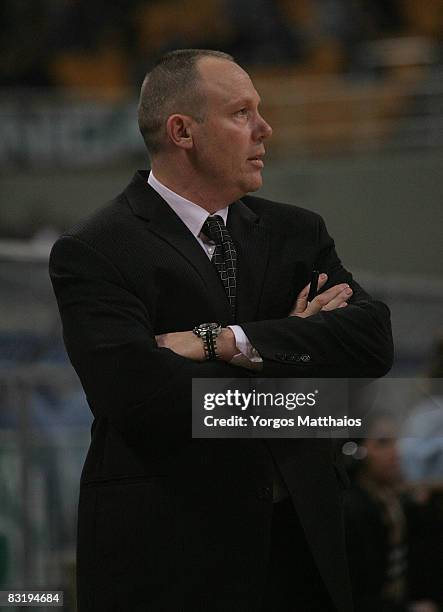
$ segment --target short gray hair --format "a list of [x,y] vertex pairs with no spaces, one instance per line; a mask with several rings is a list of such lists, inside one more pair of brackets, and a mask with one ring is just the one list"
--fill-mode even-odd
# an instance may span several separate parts
[[220,51],[197,49],[182,49],[170,52],[162,56],[153,68],[146,76],[142,85],[138,109],[138,121],[140,130],[150,155],[154,155],[160,151],[165,141],[165,127],[168,117],[174,113],[180,113],[192,116],[198,122],[204,121],[205,99],[199,88],[199,76],[197,66],[198,60],[204,57],[214,57],[234,62],[234,58],[230,55]]

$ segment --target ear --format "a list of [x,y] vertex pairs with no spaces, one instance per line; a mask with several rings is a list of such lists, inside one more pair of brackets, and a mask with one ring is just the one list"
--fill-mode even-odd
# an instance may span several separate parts
[[166,129],[169,139],[177,146],[182,148],[189,149],[193,146],[192,129],[192,118],[186,115],[174,114],[168,117],[166,124]]

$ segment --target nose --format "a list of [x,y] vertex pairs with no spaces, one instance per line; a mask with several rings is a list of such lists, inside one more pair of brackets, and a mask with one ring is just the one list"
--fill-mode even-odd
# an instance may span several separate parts
[[261,115],[258,115],[257,130],[258,138],[259,140],[263,140],[270,137],[272,135],[273,131],[271,127]]

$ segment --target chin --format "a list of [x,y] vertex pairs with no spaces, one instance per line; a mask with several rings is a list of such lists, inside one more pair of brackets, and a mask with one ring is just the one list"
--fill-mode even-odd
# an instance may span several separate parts
[[248,193],[256,191],[262,187],[263,181],[261,175],[256,178],[249,180],[245,185],[245,192]]

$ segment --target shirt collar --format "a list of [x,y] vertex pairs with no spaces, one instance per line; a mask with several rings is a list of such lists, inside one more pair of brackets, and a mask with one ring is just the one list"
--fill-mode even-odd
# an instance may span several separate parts
[[[148,178],[149,184],[167,203],[174,211],[195,237],[199,235],[203,225],[209,214],[205,209],[174,192],[160,182],[151,171]],[[216,213],[221,216],[226,226],[229,207],[227,206]]]

